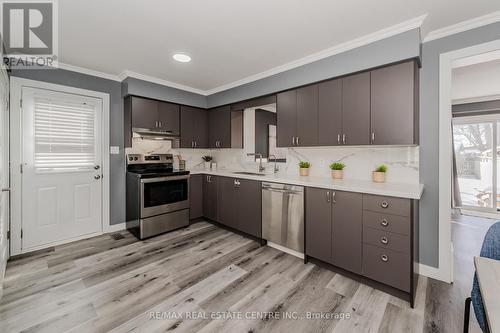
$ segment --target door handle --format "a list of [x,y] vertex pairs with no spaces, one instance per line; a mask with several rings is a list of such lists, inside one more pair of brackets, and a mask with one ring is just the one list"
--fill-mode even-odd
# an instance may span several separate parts
[[162,122],[160,120],[159,122],[159,126],[161,129],[162,125]]
[[300,144],[299,140],[300,138],[301,137],[296,137],[296,145],[299,146]]
[[342,136],[342,143],[345,144],[346,144],[346,136],[344,133]]
[[337,140],[338,145],[340,145],[340,141],[341,135],[339,134],[338,133]]
[[331,198],[332,203],[336,203],[335,197],[336,193],[337,192],[332,192],[332,200]]
[[1,191],[4,192],[9,192],[12,190],[9,188],[2,188]]
[[102,177],[99,175],[95,175],[94,178],[96,180],[98,180]]
[[99,170],[100,168],[100,166],[99,165],[95,165],[94,168],[95,170]]
[[292,137],[292,146],[295,146],[295,137]]
[[371,143],[373,144],[375,141],[375,134],[373,131],[371,134]]
[[328,190],[326,193],[326,200],[329,204],[330,200],[330,193]]

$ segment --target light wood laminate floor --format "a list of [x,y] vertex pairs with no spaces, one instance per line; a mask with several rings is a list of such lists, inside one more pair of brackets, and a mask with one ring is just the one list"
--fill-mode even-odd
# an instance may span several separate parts
[[[302,260],[202,221],[186,228],[143,241],[138,241],[126,231],[118,232],[123,238],[115,240],[109,234],[52,248],[16,258],[8,263],[3,297],[0,301],[0,332],[254,332],[455,332],[456,323],[450,327],[448,319],[462,319],[463,291],[453,290],[457,285],[451,286],[425,278],[420,278],[415,308],[411,309],[408,303],[343,276],[311,264],[304,265]],[[318,316],[337,314],[336,318],[297,319],[309,313]],[[292,318],[282,318],[285,313]]]

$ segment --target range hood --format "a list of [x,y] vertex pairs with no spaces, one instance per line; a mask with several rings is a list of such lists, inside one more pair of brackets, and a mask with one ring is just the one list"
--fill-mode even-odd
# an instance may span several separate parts
[[132,128],[132,131],[133,137],[138,138],[153,140],[164,140],[176,142],[174,141],[180,141],[180,134],[169,131],[154,130],[141,128]]

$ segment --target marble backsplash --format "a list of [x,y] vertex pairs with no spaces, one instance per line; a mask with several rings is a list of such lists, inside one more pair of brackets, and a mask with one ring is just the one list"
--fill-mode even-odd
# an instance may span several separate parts
[[[411,146],[398,146],[396,147],[325,147],[303,148],[289,148],[286,153],[287,163],[278,163],[281,173],[289,175],[299,175],[299,169],[298,164],[300,160],[311,162],[310,175],[316,177],[330,177],[329,164],[335,161],[341,161],[345,164],[344,179],[371,180],[371,173],[380,163],[388,166],[387,182],[419,184],[419,147]],[[170,153],[181,156],[185,160],[187,169],[198,168],[203,168],[202,156],[207,155],[213,156],[218,169],[258,171],[258,162],[252,157],[247,156],[247,149],[173,149],[169,141],[149,140],[133,138],[133,148],[127,148],[126,153]],[[264,163],[267,173],[273,173],[273,163]]]

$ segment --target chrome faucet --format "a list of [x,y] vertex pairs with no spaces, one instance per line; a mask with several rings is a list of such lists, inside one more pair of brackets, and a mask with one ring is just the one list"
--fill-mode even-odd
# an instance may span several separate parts
[[265,171],[265,167],[262,164],[262,154],[258,153],[248,153],[247,156],[254,156],[259,158],[259,172],[261,172]]
[[271,158],[272,156],[274,159],[274,173],[278,173],[279,171],[279,169],[277,165],[277,159],[275,155],[271,154],[269,154],[268,157],[268,162]]

